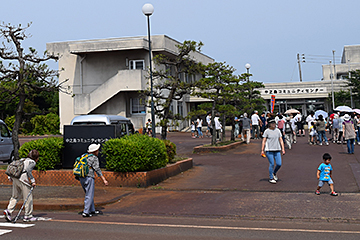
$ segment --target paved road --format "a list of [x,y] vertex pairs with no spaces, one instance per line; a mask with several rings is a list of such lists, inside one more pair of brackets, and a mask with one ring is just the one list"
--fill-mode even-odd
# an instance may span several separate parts
[[[72,238],[84,235],[90,239],[97,233],[101,235],[106,234],[107,239],[226,239],[338,239],[360,239],[360,207],[359,180],[360,170],[358,154],[346,155],[346,145],[310,146],[306,144],[306,138],[300,138],[292,150],[288,150],[283,158],[283,166],[278,174],[280,180],[275,186],[267,182],[268,162],[260,156],[260,140],[255,140],[249,145],[244,144],[227,152],[202,154],[192,154],[193,146],[209,143],[210,139],[191,139],[188,133],[169,133],[169,139],[176,143],[179,155],[189,156],[194,159],[194,168],[159,184],[145,189],[125,188],[131,193],[117,202],[103,207],[104,215],[85,220],[74,212],[36,212],[37,216],[50,217],[54,220],[47,222],[37,222],[33,228],[17,229],[3,235],[2,239],[21,239],[26,235],[28,239],[46,239],[51,234],[59,239]],[[325,186],[320,196],[313,194],[317,184],[316,169],[324,152],[329,152],[333,157],[333,162],[335,187],[341,196],[333,197],[328,194],[329,188]],[[360,152],[360,147],[356,146],[355,153]],[[0,226],[0,230],[8,228]]]

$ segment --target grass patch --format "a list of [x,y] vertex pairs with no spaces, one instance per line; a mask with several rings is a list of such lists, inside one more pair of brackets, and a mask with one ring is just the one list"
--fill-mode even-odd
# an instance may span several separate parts
[[0,168],[2,170],[6,170],[8,165],[1,165]]
[[189,158],[187,157],[175,156],[174,159],[173,159],[170,161],[169,162],[170,164],[175,163],[179,161],[181,161]]

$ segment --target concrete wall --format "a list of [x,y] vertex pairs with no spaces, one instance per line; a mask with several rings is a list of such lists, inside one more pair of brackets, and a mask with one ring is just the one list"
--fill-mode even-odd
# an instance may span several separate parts
[[[64,125],[70,124],[73,117],[83,114],[114,114],[124,116],[130,118],[133,122],[136,129],[142,128],[147,119],[151,117],[148,108],[145,114],[130,114],[130,99],[138,96],[138,91],[148,88],[146,76],[148,74],[143,70],[129,70],[128,63],[132,60],[145,60],[145,69],[149,67],[148,44],[146,37],[131,37],[127,38],[119,38],[76,41],[48,43],[47,48],[48,52],[60,55],[59,64],[60,74],[59,78],[60,82],[67,80],[63,86],[68,93],[60,93],[60,128],[61,133]],[[152,36],[152,54],[154,55],[162,53],[170,55],[177,54],[178,50],[176,46],[179,42],[164,35]],[[201,53],[195,53],[191,56],[197,61],[202,61],[205,65],[215,60]],[[183,106],[183,114],[187,115],[186,101],[180,101]],[[181,123],[181,127],[185,126],[187,122]]]

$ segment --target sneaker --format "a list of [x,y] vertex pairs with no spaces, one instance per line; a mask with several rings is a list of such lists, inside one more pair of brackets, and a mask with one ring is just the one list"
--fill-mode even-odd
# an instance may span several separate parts
[[326,145],[329,145],[328,141],[327,143],[326,141]]
[[276,182],[278,179],[277,175],[273,174],[273,178]]
[[276,184],[277,183],[276,180],[272,179],[269,179],[269,183]]
[[103,212],[99,210],[96,210],[89,213],[92,215],[103,215]]
[[293,143],[296,144],[298,142],[294,141]]
[[88,217],[92,217],[92,214],[82,213],[82,215],[84,218]]
[[7,210],[4,210],[5,219],[9,222],[11,222],[12,221],[10,212],[6,209]]
[[38,218],[34,217],[24,217],[23,221],[26,222],[33,222],[38,220]]
[[356,143],[359,145],[360,145],[360,142]]
[[313,145],[313,143],[311,142],[308,143],[311,145]]
[[322,144],[323,143],[319,143],[320,147]]
[[329,194],[332,196],[339,196],[337,195],[339,194],[334,191]]
[[318,195],[320,195],[320,191],[318,190],[316,190],[315,194]]

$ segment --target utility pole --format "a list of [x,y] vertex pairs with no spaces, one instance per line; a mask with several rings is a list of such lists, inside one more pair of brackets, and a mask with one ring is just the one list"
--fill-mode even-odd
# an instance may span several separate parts
[[333,61],[334,75],[333,76],[335,79],[336,81],[337,77],[335,65],[335,50],[332,50],[333,56]]
[[[350,87],[350,102],[351,100],[350,104],[351,106],[349,107],[354,108],[352,93],[352,87]],[[350,81],[351,76],[350,63],[350,59],[347,60],[348,64],[348,75],[349,73],[348,77]]]
[[302,82],[302,78],[301,69],[300,56],[298,52],[297,57],[298,62],[299,72],[300,82]]
[[331,73],[330,72],[331,84],[332,100],[332,106],[334,110],[335,108],[334,96],[333,81],[333,77],[331,65],[331,59],[329,62],[330,71]]

